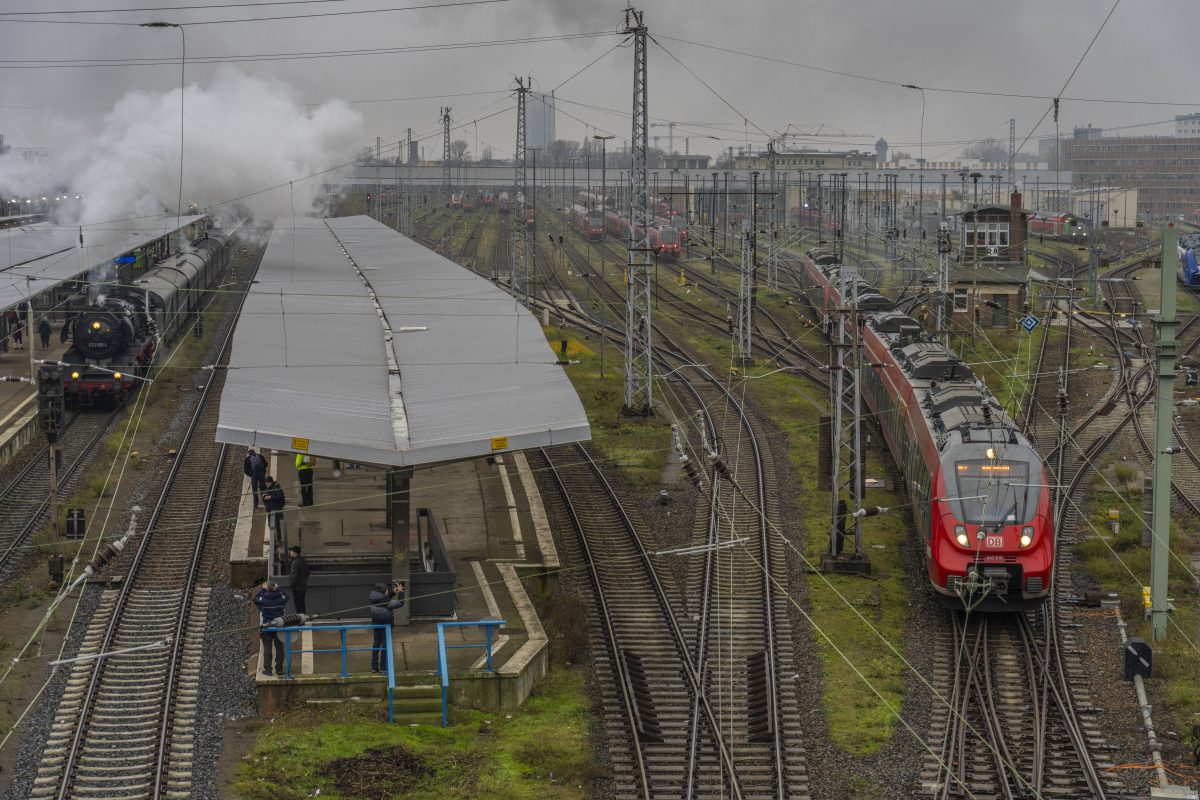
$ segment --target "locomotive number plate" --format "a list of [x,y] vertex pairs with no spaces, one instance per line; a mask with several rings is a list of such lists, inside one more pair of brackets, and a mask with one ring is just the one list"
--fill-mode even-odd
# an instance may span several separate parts
[[990,548],[1002,548],[1004,545],[1004,540],[1002,536],[994,535],[990,535],[985,538],[985,547]]

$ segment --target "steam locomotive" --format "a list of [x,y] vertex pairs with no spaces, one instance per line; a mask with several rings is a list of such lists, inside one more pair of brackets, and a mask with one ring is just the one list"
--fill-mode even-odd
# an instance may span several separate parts
[[104,402],[121,402],[147,376],[158,349],[176,338],[192,315],[202,310],[207,294],[227,268],[232,244],[239,225],[228,230],[203,232],[191,245],[191,251],[173,254],[132,284],[110,284],[92,288],[100,292],[66,324],[71,344],[63,356],[61,369],[65,401],[80,406],[89,406]]
[[805,294],[828,330],[835,330],[839,319],[851,327],[849,315],[842,316],[842,293],[856,293],[864,361],[872,366],[863,373],[863,393],[907,487],[930,586],[944,605],[987,611],[1014,611],[1038,607],[1049,595],[1054,553],[1053,517],[1043,461],[992,395],[961,360],[940,342],[922,333],[920,325],[827,252],[813,251],[804,256],[801,276]]

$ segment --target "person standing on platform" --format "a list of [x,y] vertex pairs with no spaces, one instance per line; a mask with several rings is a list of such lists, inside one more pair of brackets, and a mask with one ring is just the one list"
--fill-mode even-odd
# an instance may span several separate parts
[[307,560],[301,554],[301,548],[297,544],[288,548],[291,561],[289,575],[295,611],[299,614],[307,614],[305,597],[310,570]]
[[266,580],[253,599],[260,612],[260,638],[263,650],[263,675],[272,676],[272,650],[274,650],[274,675],[282,675],[284,671],[284,647],[278,633],[265,631],[274,621],[284,616],[288,595],[281,591],[276,583]]
[[300,507],[313,506],[313,480],[315,463],[316,459],[306,454],[296,454],[295,459],[295,466],[298,474],[301,497]]
[[267,515],[268,527],[278,536],[280,532],[280,526],[286,501],[283,489],[277,481],[270,475],[265,475],[262,498]]
[[393,582],[390,588],[382,583],[377,584],[369,596],[371,607],[371,624],[387,626],[386,628],[374,628],[371,661],[371,671],[378,674],[387,668],[387,657],[384,647],[390,647],[390,629],[393,623],[393,610],[404,605],[405,598],[404,583],[398,580]]
[[50,341],[52,330],[49,321],[43,316],[39,321],[37,328],[38,333],[41,340],[41,345],[43,349],[49,349]]
[[251,491],[255,509],[259,506],[260,493],[264,490],[267,463],[264,457],[251,448],[247,451],[247,455],[244,461],[244,472],[251,480]]

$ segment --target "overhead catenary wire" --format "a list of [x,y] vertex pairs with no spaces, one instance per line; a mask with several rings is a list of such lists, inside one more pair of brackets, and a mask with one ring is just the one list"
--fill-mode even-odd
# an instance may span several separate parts
[[[497,4],[511,2],[511,0],[448,0],[447,2],[378,9],[362,9],[273,16],[190,21],[185,22],[191,26],[249,23],[337,17],[390,13]],[[35,19],[24,18],[0,17],[0,24],[13,24],[17,23],[71,25],[135,27],[143,24],[138,22],[127,22],[83,20]]]

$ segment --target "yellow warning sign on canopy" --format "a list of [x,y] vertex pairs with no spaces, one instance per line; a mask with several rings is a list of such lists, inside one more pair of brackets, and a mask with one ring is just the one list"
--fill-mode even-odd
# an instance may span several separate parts
[[504,450],[509,448],[509,442],[507,437],[501,436],[503,437],[494,437],[490,439],[490,446],[492,451]]
[[292,437],[291,442],[291,449],[295,451],[308,452],[310,442],[308,438]]

